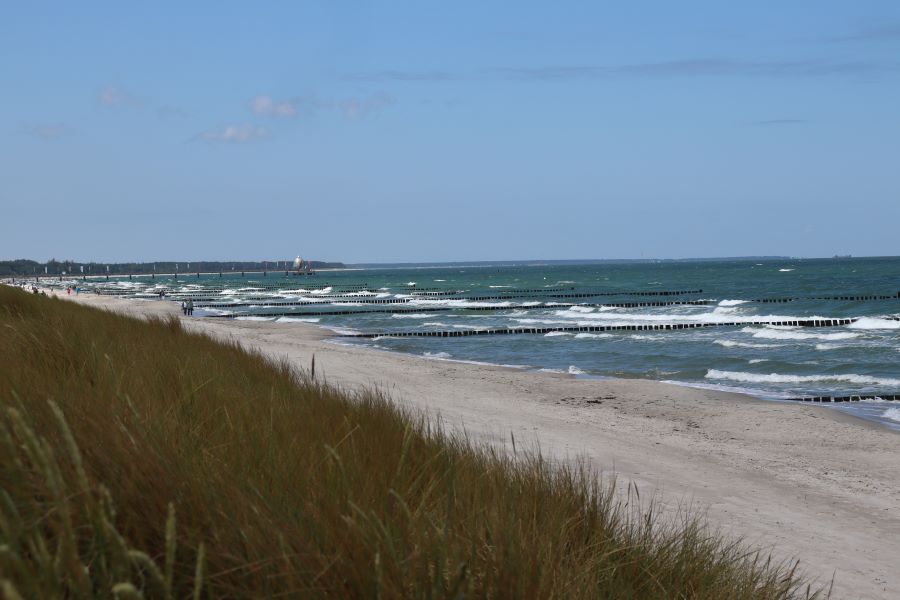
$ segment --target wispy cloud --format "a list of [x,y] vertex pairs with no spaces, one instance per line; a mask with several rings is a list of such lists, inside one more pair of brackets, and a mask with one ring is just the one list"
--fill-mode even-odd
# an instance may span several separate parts
[[253,113],[260,115],[278,117],[293,117],[297,115],[298,109],[298,101],[292,100],[278,102],[273,100],[270,96],[264,95],[254,97],[250,102],[250,108]]
[[395,103],[395,98],[384,92],[377,92],[368,96],[348,98],[340,102],[339,106],[343,114],[347,119],[354,120],[358,119],[368,114],[379,111]]
[[841,42],[900,42],[900,22],[894,24],[864,28],[848,34],[826,38],[826,41]]
[[107,85],[100,90],[97,97],[98,102],[102,105],[108,107],[128,106],[135,107],[139,107],[143,104],[140,99],[121,86],[115,85]]
[[269,132],[264,128],[248,124],[240,125],[228,125],[221,129],[209,130],[198,133],[194,138],[196,140],[214,142],[220,142],[241,144],[264,139],[269,138]]
[[392,70],[388,69],[369,72],[354,73],[346,75],[343,79],[347,81],[364,82],[380,82],[384,81],[407,82],[430,82],[447,81],[459,78],[455,74],[445,71]]
[[771,119],[754,121],[750,124],[757,125],[769,126],[790,125],[796,125],[808,123],[808,121],[804,119],[790,118],[781,118],[777,119]]
[[867,61],[833,61],[819,60],[797,61],[744,61],[720,58],[698,58],[682,60],[612,65],[563,65],[532,67],[502,67],[489,70],[489,73],[512,79],[535,80],[579,79],[622,76],[658,77],[715,76],[821,76],[847,74],[872,74],[899,71],[899,63],[879,63]]
[[388,107],[396,102],[392,95],[382,91],[377,91],[368,95],[354,96],[336,99],[326,99],[313,94],[298,96],[277,102],[265,95],[257,96],[250,101],[250,108],[253,113],[258,115],[278,117],[293,117],[299,114],[314,115],[321,112],[337,111],[347,119],[355,120]]
[[[882,62],[867,60],[801,60],[755,61],[718,57],[700,57],[680,60],[618,64],[565,64],[530,66],[499,66],[468,74],[442,71],[425,72],[397,70],[384,70],[348,75],[345,79],[355,81],[387,81],[426,82],[455,80],[469,78],[482,77],[529,81],[553,81],[623,77],[704,77],[727,76],[754,77],[808,77],[876,75],[900,72],[900,61]],[[893,29],[878,32],[882,36],[893,35]]]
[[156,111],[157,116],[161,118],[183,118],[188,116],[188,112],[184,109],[180,107],[171,105],[162,105],[157,108]]
[[31,126],[23,128],[22,132],[42,140],[47,141],[53,140],[74,134],[74,130],[66,124],[61,122],[50,123]]

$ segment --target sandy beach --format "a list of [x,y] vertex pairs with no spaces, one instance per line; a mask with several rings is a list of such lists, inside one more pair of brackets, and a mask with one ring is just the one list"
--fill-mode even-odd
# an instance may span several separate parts
[[[535,448],[555,459],[587,458],[596,469],[617,475],[620,484],[634,482],[645,498],[654,493],[670,507],[687,503],[704,510],[715,527],[784,558],[799,557],[802,571],[821,584],[834,579],[834,598],[900,598],[900,434],[825,407],[765,402],[746,396],[640,380],[579,379],[569,375],[429,359],[337,344],[328,340],[329,332],[309,324],[182,318],[187,328],[220,337],[308,367],[314,353],[317,373],[331,383],[350,388],[379,387],[398,403],[439,416],[450,428],[464,428],[470,437],[508,447],[513,435],[518,447]],[[174,302],[124,300],[83,294],[68,299],[136,316],[181,314]]]

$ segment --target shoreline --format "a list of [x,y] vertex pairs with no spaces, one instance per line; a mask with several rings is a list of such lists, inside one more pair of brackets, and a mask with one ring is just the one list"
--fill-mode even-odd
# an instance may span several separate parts
[[[464,430],[471,438],[508,449],[512,435],[520,447],[537,448],[554,461],[586,457],[592,467],[638,485],[644,494],[658,492],[665,504],[689,503],[703,508],[712,526],[783,558],[801,559],[801,570],[823,585],[835,576],[835,598],[885,598],[900,594],[900,578],[893,559],[900,554],[900,460],[900,437],[886,427],[837,410],[758,399],[747,395],[646,380],[581,378],[575,375],[404,354],[384,349],[331,343],[328,329],[313,323],[215,320],[180,318],[187,329],[230,340],[306,368],[315,353],[317,370],[327,381],[349,389],[378,387],[400,405],[439,418],[449,429]],[[175,303],[131,300],[89,295],[61,297],[139,317],[181,315]]]
[[[335,337],[339,332],[327,326],[311,322],[293,321],[280,323],[284,325],[298,324],[310,326],[327,331],[333,335],[323,337],[326,342],[342,346],[365,349],[421,359],[506,369],[523,372],[548,373],[563,375],[576,379],[592,381],[649,382],[665,385],[739,396],[743,397],[745,401],[756,401],[791,406],[798,405],[799,403],[774,396],[767,397],[757,394],[752,390],[736,387],[672,380],[662,380],[643,378],[629,378],[583,373],[566,372],[560,369],[544,368],[531,365],[505,364],[449,357],[430,356],[377,347],[338,341]],[[844,406],[832,404],[809,404],[813,408],[825,410],[830,418],[850,422],[863,427],[871,427],[900,435],[900,424],[895,425],[874,417],[870,418],[843,410]],[[278,319],[263,318],[256,322],[279,323]],[[888,403],[888,409],[896,403]],[[257,319],[249,319],[235,319],[236,321]]]

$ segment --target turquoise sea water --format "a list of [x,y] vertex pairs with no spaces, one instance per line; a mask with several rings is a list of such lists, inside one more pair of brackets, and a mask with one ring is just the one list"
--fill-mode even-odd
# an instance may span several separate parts
[[[313,322],[339,332],[378,332],[386,335],[375,339],[341,338],[341,343],[355,343],[440,359],[465,360],[567,372],[581,376],[644,378],[741,391],[772,400],[808,395],[900,394],[900,320],[900,258],[840,258],[560,265],[471,265],[368,269],[322,272],[313,277],[288,277],[279,274],[168,279],[115,284],[125,293],[146,293],[165,285],[174,292],[192,290],[197,294],[195,317],[238,313],[244,317]],[[795,320],[811,318],[860,318],[849,326],[815,328],[744,325],[670,331],[529,334],[446,338],[392,338],[391,332],[440,330],[444,331],[503,328]],[[826,407],[840,409],[900,428],[900,402],[873,401]],[[619,308],[587,304],[705,299],[710,304]],[[647,292],[663,290],[703,290],[678,296],[637,296],[622,292]],[[876,300],[811,299],[862,295],[893,296]],[[200,308],[210,302],[252,304],[248,306]],[[604,293],[595,297],[561,298],[562,293]],[[371,299],[408,302],[401,304],[356,304]],[[764,303],[758,299],[811,298],[784,303]],[[308,313],[341,310],[354,314],[313,316]],[[373,310],[422,309],[427,312],[387,313]],[[298,302],[302,305],[260,306],[261,302]],[[269,317],[254,316],[275,312],[289,314]],[[469,301],[471,296],[502,296]],[[492,307],[500,310],[471,310]]]

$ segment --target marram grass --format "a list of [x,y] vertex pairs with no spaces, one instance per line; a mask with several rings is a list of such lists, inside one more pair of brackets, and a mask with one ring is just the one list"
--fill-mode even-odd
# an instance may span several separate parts
[[275,364],[256,353],[183,331],[177,320],[145,322],[0,286],[0,594],[4,598],[219,598],[223,597],[374,598],[692,598],[727,599],[815,597],[791,564],[775,564],[763,555],[719,537],[691,515],[662,519],[633,492],[621,495],[584,465],[550,464],[535,453],[502,454],[446,432],[436,423],[401,410],[376,392],[348,394],[286,364]]

